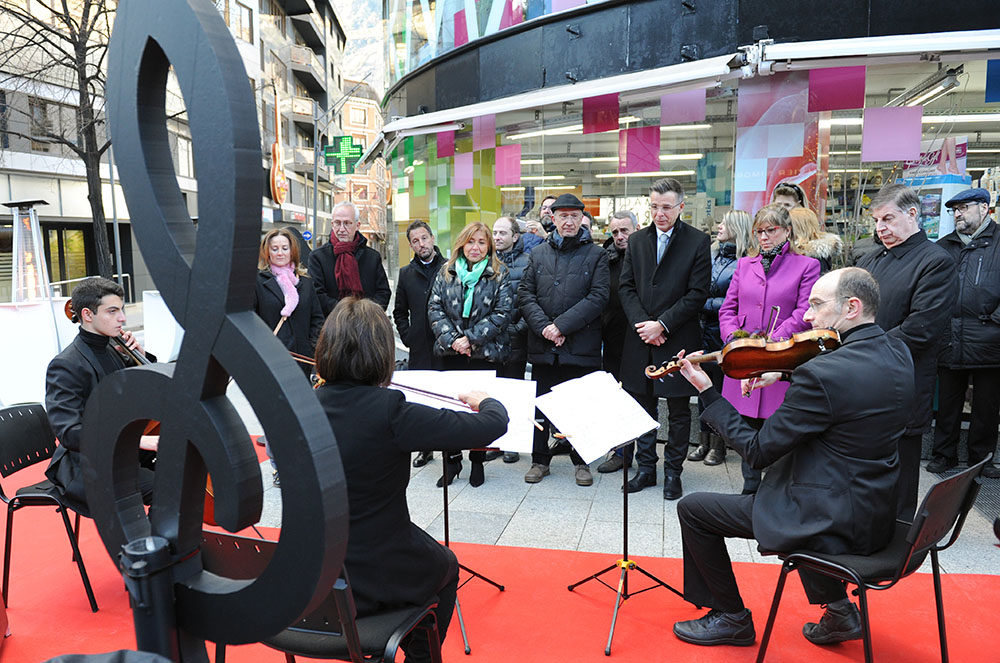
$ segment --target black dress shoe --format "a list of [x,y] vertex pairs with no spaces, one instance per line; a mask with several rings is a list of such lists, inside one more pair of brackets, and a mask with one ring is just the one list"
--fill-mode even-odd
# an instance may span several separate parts
[[636,493],[649,486],[655,486],[657,481],[655,472],[639,471],[627,484],[627,493]]
[[484,453],[483,461],[488,462],[500,458],[503,454],[503,452],[499,450],[489,450]]
[[983,469],[980,476],[993,479],[1000,478],[1000,468],[997,467],[991,464],[986,464]]
[[[460,475],[462,468],[462,462],[447,462],[445,466],[445,473],[447,477],[447,481],[448,485],[451,485],[454,479]],[[443,477],[439,477],[435,485],[439,488],[443,487]]]
[[520,454],[517,452],[505,452],[504,451],[502,461],[507,464],[517,463],[520,458]]
[[744,610],[742,617],[737,613],[726,613],[713,609],[699,619],[679,622],[675,623],[673,630],[674,634],[683,641],[700,645],[721,645],[725,644],[741,646],[752,646],[755,641],[755,632],[751,614],[749,610]]
[[957,466],[957,459],[950,459],[936,455],[926,466],[926,470],[931,473],[939,474]]
[[665,500],[675,500],[680,498],[683,494],[681,480],[679,475],[666,475],[665,480],[663,494]]
[[433,456],[433,452],[427,451],[422,451],[417,453],[416,457],[413,459],[412,464],[414,468],[422,467],[432,460]]
[[803,634],[811,643],[819,645],[832,644],[863,638],[860,613],[854,603],[849,603],[847,607],[841,610],[837,610],[828,605],[819,623],[806,623],[803,627]]

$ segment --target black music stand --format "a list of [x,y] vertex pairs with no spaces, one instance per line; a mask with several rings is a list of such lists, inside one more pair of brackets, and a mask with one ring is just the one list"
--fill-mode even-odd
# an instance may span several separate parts
[[[442,490],[444,503],[443,508],[444,546],[450,548],[449,515],[447,464],[446,456],[447,452],[442,452]],[[494,586],[501,592],[505,590],[504,586],[464,565],[459,562],[459,568],[469,573],[470,577],[458,585],[458,590],[474,578],[478,578]],[[465,628],[464,621],[458,597],[456,593],[455,606],[464,645],[465,655],[471,654],[471,649]]]
[[[628,506],[629,494],[627,489],[628,479],[628,467],[622,466],[623,523],[622,558],[598,572],[568,586],[568,590],[572,591],[579,586],[593,580],[617,592],[609,634],[605,651],[606,657],[611,655],[611,646],[619,610],[624,601],[638,594],[660,587],[668,589],[683,598],[683,594],[672,586],[652,575],[628,557]],[[628,571],[637,571],[651,580],[655,584],[630,593],[628,586]],[[615,569],[620,569],[619,585],[615,588],[599,577]],[[625,444],[633,444],[633,441]]]

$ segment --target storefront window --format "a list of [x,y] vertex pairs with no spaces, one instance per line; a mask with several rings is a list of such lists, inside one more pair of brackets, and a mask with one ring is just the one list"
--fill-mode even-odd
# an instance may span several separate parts
[[[933,240],[953,229],[943,204],[952,194],[977,182],[996,190],[996,167],[1000,150],[1000,114],[985,103],[986,61],[942,63],[916,62],[862,67],[858,107],[810,112],[810,72],[796,71],[727,82],[705,90],[653,88],[461,120],[461,128],[403,138],[391,155],[393,209],[401,259],[409,256],[404,227],[417,218],[429,222],[444,253],[459,230],[473,220],[490,224],[500,215],[537,219],[543,196],[571,192],[581,198],[596,219],[598,239],[612,211],[631,209],[643,224],[648,223],[648,186],[659,177],[676,177],[686,189],[684,220],[709,233],[728,209],[743,209],[752,213],[771,200],[773,190],[781,181],[797,183],[829,230],[840,233],[847,247],[871,230],[866,208],[871,195],[885,183],[899,179],[919,190],[923,203],[921,223]],[[900,127],[877,125],[888,110],[890,118],[909,117],[921,140],[909,140],[910,157],[883,160],[874,149],[863,157],[862,145],[875,147],[900,132]],[[905,111],[907,105],[920,104],[923,110]]]

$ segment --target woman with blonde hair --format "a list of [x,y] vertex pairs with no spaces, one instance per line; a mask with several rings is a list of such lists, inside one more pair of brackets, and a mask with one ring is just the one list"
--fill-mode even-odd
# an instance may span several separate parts
[[[754,242],[751,232],[752,216],[744,210],[731,210],[724,215],[718,226],[716,241],[712,247],[712,271],[708,297],[700,314],[702,329],[702,348],[706,353],[722,349],[719,324],[719,312],[728,290],[739,259],[747,255]],[[706,424],[702,423],[699,444],[688,456],[689,461],[702,461],[709,466],[721,464],[725,459],[725,443]],[[704,368],[711,378],[717,390],[721,392],[723,385],[723,374],[717,364],[706,364]],[[703,409],[699,402],[699,412]]]
[[[509,356],[511,348],[508,329],[513,313],[513,295],[506,266],[497,258],[491,230],[484,224],[477,221],[466,226],[456,237],[451,256],[435,279],[428,303],[428,320],[435,338],[434,353],[440,357],[444,370],[498,370]],[[477,487],[484,483],[483,451],[471,451],[470,485]],[[447,457],[445,475],[449,484],[460,473],[462,456],[459,452]]]
[[[443,642],[453,613],[458,582],[458,563],[454,554],[411,521],[406,495],[410,474],[410,457],[414,451],[457,450],[484,446],[506,433],[508,417],[504,406],[481,391],[458,395],[472,409],[468,414],[406,402],[401,392],[386,388],[394,372],[395,356],[393,330],[388,317],[373,299],[341,298],[323,325],[316,352],[316,369],[323,382],[314,392],[331,425],[344,472],[350,518],[344,569],[349,576],[358,617],[421,605],[435,598],[438,631]],[[406,662],[431,661],[427,632],[418,629],[402,642]]]
[[843,249],[843,243],[838,235],[821,230],[817,215],[811,209],[798,207],[788,210],[796,242],[796,250],[799,254],[810,256],[820,261],[822,274],[831,270],[834,258],[838,257]]
[[[809,307],[808,299],[812,286],[820,277],[820,265],[816,259],[798,254],[795,248],[796,238],[787,209],[779,204],[770,204],[759,210],[753,220],[752,235],[758,240],[745,257],[739,259],[719,314],[720,339],[727,342],[738,332],[765,335],[774,340],[789,338],[793,334],[810,328],[803,318]],[[724,377],[722,394],[739,412],[748,424],[759,430],[763,423],[782,403],[789,383],[783,381],[761,389],[748,390],[747,382]],[[755,493],[761,478],[760,471],[752,469],[743,461],[744,494]],[[772,328],[768,329],[772,307],[779,308]]]
[[[276,228],[266,233],[260,245],[257,276],[254,300],[254,310],[270,329],[277,330],[275,335],[288,350],[311,358],[324,319],[319,301],[311,278],[307,276],[305,266],[301,264],[298,241],[288,228]],[[304,373],[308,376],[313,368],[307,364],[300,364]]]

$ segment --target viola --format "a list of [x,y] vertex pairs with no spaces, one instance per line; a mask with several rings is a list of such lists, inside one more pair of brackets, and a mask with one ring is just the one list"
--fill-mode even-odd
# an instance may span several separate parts
[[[692,364],[707,362],[717,362],[728,377],[735,379],[746,379],[759,377],[768,372],[790,373],[797,367],[819,354],[836,349],[840,344],[840,333],[832,329],[814,329],[793,334],[788,340],[771,341],[761,338],[742,338],[731,341],[722,350],[702,355],[687,357]],[[662,363],[659,367],[649,365],[644,371],[649,379],[659,379],[680,370],[680,362],[676,357]]]

